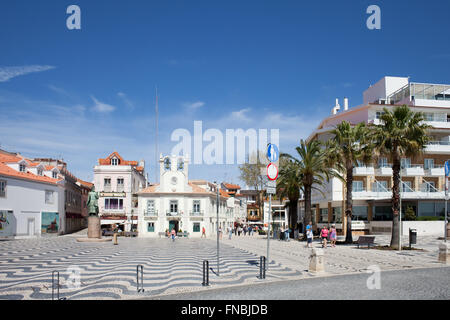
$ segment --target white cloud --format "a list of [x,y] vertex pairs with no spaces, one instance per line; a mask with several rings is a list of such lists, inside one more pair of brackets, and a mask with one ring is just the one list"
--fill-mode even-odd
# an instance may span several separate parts
[[250,119],[245,115],[252,109],[248,108],[245,108],[238,111],[235,111],[231,113],[231,118],[237,120],[245,121],[249,121]]
[[188,103],[184,103],[183,106],[190,109],[197,109],[202,107],[206,104],[205,103],[201,101],[196,101],[198,102]]
[[93,96],[91,96],[91,97],[95,104],[93,108],[91,108],[95,111],[103,113],[108,113],[113,111],[117,108],[113,106],[102,102],[101,102],[98,100]]
[[117,94],[122,100],[129,109],[134,109],[134,103],[130,100],[128,98],[126,94],[122,92],[118,92]]
[[26,66],[4,67],[0,67],[0,82],[5,82],[13,78],[31,73],[47,71],[55,68],[54,66],[42,65],[28,65],[30,66]]

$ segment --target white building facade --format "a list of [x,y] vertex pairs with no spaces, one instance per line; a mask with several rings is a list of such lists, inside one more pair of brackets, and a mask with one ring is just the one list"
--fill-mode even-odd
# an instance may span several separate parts
[[[215,235],[219,226],[225,234],[227,226],[233,226],[235,199],[230,197],[222,189],[217,189],[216,185],[203,180],[189,181],[188,176],[189,159],[186,157],[161,155],[159,160],[160,166],[160,184],[149,187],[138,193],[139,231],[139,237],[158,237],[165,234],[173,229],[177,232],[188,232],[190,237],[201,237],[203,227],[207,236]],[[219,218],[217,221],[217,207],[219,211]]]
[[[425,122],[431,126],[427,133],[432,139],[422,154],[414,157],[401,159],[401,195],[403,216],[407,209],[414,211],[418,219],[436,221],[408,221],[408,226],[414,225],[423,234],[442,234],[444,229],[444,189],[445,185],[444,164],[450,157],[450,85],[427,84],[410,82],[407,77],[385,77],[364,92],[362,105],[348,109],[348,100],[345,100],[343,111],[337,102],[332,111],[332,115],[323,120],[316,130],[311,134],[308,140],[315,139],[325,141],[333,137],[331,133],[335,126],[345,120],[353,125],[362,122],[369,124],[379,124],[384,108],[391,110],[397,106],[407,104],[413,112],[422,112],[425,117]],[[391,200],[392,194],[392,168],[387,155],[375,156],[370,164],[357,164],[353,170],[353,206],[352,229],[356,233],[390,233],[392,226]],[[314,207],[313,220],[319,228],[334,223],[339,231],[345,232],[345,218],[344,210],[345,190],[342,182],[334,177],[323,189],[325,196],[318,192],[313,192],[312,203]],[[403,232],[409,232],[404,226]]]
[[44,166],[34,163],[22,157],[8,154],[0,154],[0,238],[37,237],[45,233],[49,233],[60,234],[65,232],[64,197],[64,181],[58,178],[54,178],[53,170],[49,170]]
[[114,152],[106,158],[98,160],[98,164],[94,168],[94,183],[95,191],[99,193],[99,213],[102,227],[109,228],[116,225],[123,231],[129,231],[136,230],[138,222],[137,205],[137,193],[148,185],[145,175],[145,162],[141,160],[141,162],[124,160],[117,152]]

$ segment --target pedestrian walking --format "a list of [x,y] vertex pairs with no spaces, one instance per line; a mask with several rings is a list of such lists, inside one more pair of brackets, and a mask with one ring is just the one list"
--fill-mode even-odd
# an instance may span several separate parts
[[233,232],[233,228],[230,226],[229,225],[227,232],[228,230],[229,240],[231,240]]
[[247,226],[244,226],[243,230],[244,234],[244,237],[247,233],[247,229],[248,231]]
[[220,226],[218,230],[219,232],[219,238],[222,239],[222,229]]
[[285,241],[290,241],[289,237],[289,233],[290,231],[289,227],[286,227],[285,232]]
[[335,247],[337,238],[337,232],[334,224],[333,224],[330,230],[330,236],[331,246],[334,247]]
[[202,237],[201,235],[202,239],[204,236],[206,239],[206,230],[204,226],[202,228]]
[[242,230],[243,230],[241,226],[239,226],[238,229],[238,236],[240,236],[242,232]]
[[322,246],[323,248],[327,248],[327,240],[329,232],[329,230],[325,227],[323,228],[322,229],[320,235],[322,239]]
[[313,234],[312,228],[308,228],[310,229],[307,229],[306,233],[307,239],[307,243],[306,247],[311,248],[312,248]]
[[248,227],[248,233],[250,237],[253,233],[253,230],[251,226]]
[[175,240],[176,232],[174,227],[171,232],[171,236],[173,243]]

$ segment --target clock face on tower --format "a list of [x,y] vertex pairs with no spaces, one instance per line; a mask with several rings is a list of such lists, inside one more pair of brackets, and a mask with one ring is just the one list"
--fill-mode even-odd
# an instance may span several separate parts
[[171,179],[171,183],[174,185],[178,184],[177,183],[177,177],[172,177]]

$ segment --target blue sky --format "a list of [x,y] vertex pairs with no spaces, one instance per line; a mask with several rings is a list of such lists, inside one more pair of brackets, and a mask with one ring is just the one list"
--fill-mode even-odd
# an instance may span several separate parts
[[[202,120],[204,129],[269,128],[280,129],[280,150],[292,153],[300,138],[306,138],[318,123],[329,114],[336,98],[349,97],[350,107],[362,104],[362,92],[385,75],[410,77],[413,82],[450,83],[450,4],[449,0],[411,1],[230,1],[98,1],[28,1],[17,0],[0,2],[0,148],[20,152],[27,156],[54,157],[62,156],[69,164],[69,169],[83,179],[92,180],[92,169],[98,159],[116,151],[129,160],[145,159],[150,178],[154,181],[154,115],[155,85],[159,92],[160,152],[167,153],[176,143],[169,141],[173,129],[185,128],[193,132],[193,120]],[[191,165],[190,178],[239,182],[237,166],[223,165]],[[71,3],[81,7],[81,30],[68,30],[66,26],[66,9]],[[371,3],[381,7],[381,30],[368,30],[366,9]]]

